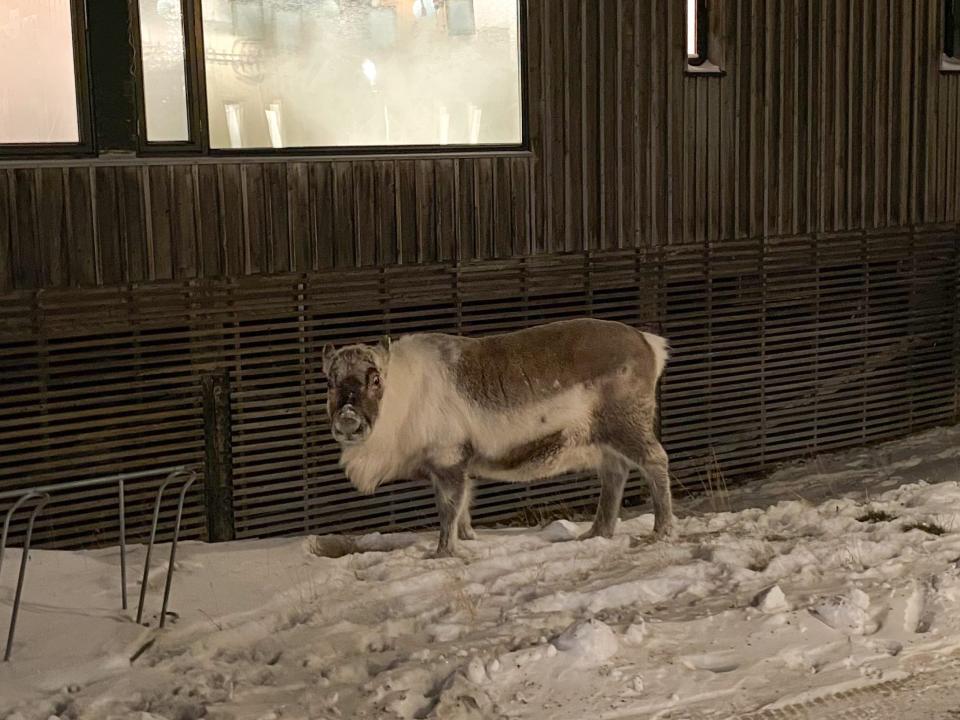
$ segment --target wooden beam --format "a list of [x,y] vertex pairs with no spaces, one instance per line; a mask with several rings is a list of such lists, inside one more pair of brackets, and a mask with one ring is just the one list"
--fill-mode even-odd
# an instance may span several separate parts
[[234,520],[229,376],[227,370],[204,375],[201,380],[203,403],[205,460],[205,486],[208,542],[220,542],[235,539],[235,524]]

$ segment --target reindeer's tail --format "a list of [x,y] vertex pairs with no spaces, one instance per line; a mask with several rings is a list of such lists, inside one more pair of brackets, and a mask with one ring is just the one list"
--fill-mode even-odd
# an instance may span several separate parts
[[650,347],[654,356],[656,367],[656,378],[659,379],[669,358],[670,350],[668,340],[660,336],[650,333],[641,331],[642,335]]

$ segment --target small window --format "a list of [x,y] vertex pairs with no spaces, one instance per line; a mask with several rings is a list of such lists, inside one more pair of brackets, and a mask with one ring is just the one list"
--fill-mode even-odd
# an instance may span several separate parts
[[518,0],[380,0],[371,3],[342,0],[203,0],[202,9],[206,96],[210,148],[217,149],[306,147],[509,145],[521,143],[521,103]]
[[184,18],[180,0],[139,0],[137,9],[139,14],[142,75],[142,98],[147,143],[169,143],[186,142],[191,139],[188,108],[186,52]]
[[945,0],[944,63],[954,65],[950,69],[960,70],[960,0]]
[[701,66],[708,58],[708,39],[706,11],[706,0],[686,0],[686,36],[687,56],[688,64],[692,66]]
[[57,146],[74,146],[86,139],[78,99],[78,58],[74,8],[70,0],[4,0],[0,5],[0,145]]

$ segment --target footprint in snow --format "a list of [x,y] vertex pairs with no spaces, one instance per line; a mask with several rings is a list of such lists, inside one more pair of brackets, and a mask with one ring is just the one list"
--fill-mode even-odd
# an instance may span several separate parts
[[846,595],[831,596],[821,599],[809,608],[809,612],[815,617],[829,627],[849,635],[869,635],[877,631],[880,625],[869,615],[870,603],[870,597],[864,592],[855,588]]
[[734,653],[728,652],[719,652],[685,656],[680,658],[681,663],[690,670],[705,670],[716,674],[731,672],[740,668],[740,661]]
[[935,605],[938,599],[940,582],[938,578],[934,576],[922,581],[917,581],[914,589],[906,605],[904,617],[904,629],[908,632],[923,634],[929,632],[933,623],[935,615]]

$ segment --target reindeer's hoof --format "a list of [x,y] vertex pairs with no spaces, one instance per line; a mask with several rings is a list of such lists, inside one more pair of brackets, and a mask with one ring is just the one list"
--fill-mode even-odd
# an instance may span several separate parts
[[591,529],[576,538],[581,541],[591,539],[597,537],[602,537],[610,540],[614,534],[612,530],[606,531],[598,529],[595,527],[591,527]]
[[438,559],[445,558],[455,558],[460,556],[456,549],[448,547],[439,547],[435,552],[433,557]]
[[654,529],[654,537],[656,541],[669,541],[675,538],[675,531],[672,525],[669,525]]
[[473,528],[460,528],[458,531],[459,539],[464,540],[477,540],[477,535]]

